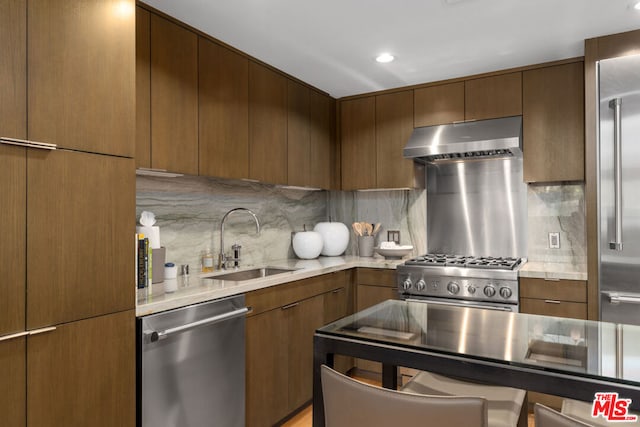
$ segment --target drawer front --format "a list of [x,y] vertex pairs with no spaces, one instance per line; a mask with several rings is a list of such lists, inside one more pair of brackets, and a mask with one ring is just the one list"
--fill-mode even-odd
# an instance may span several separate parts
[[520,278],[520,294],[521,298],[528,298],[545,299],[586,303],[587,301],[587,285],[585,281],[569,280],[549,280],[534,278]]
[[525,313],[579,319],[587,320],[587,303],[580,303],[563,301],[548,299],[543,299],[521,298],[520,303],[520,312]]
[[379,286],[396,287],[396,270],[386,269],[364,268],[357,268],[357,283],[367,285]]

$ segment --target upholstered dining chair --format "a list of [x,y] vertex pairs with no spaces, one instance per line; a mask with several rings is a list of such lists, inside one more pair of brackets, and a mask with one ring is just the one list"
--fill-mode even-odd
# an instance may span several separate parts
[[536,403],[534,409],[535,427],[593,427],[593,424],[588,424],[567,415],[566,415],[540,404]]
[[374,427],[403,426],[447,426],[488,427],[487,403],[485,399],[477,397],[455,396],[438,396],[420,395],[377,387],[357,381],[323,365],[321,375],[324,404],[325,423],[326,427]]
[[528,422],[526,399],[526,391],[515,388],[482,384],[459,380],[425,371],[419,371],[401,390],[418,394],[453,396],[472,396],[484,398],[487,402],[488,412],[488,422],[490,427],[526,427]]

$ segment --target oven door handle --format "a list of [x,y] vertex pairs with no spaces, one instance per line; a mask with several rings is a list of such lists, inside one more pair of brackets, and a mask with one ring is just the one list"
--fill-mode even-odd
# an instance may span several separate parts
[[453,306],[460,307],[477,308],[493,310],[497,311],[501,311],[512,312],[512,309],[509,307],[503,307],[490,305],[474,304],[459,303],[453,302],[449,302],[432,299],[422,299],[408,298],[404,301],[415,302],[428,303],[432,303]]

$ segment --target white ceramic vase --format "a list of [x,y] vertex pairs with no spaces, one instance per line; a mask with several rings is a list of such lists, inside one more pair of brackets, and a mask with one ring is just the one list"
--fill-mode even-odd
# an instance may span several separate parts
[[294,234],[292,241],[293,249],[297,257],[303,259],[316,259],[320,254],[323,247],[323,238],[321,234],[315,231],[301,231]]
[[318,232],[322,235],[323,241],[323,247],[321,254],[325,256],[339,256],[343,254],[348,246],[350,233],[349,230],[345,224],[337,222],[320,222],[314,227],[314,231]]

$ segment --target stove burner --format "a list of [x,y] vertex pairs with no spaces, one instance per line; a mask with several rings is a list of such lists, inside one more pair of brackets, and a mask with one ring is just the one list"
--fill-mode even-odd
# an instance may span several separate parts
[[405,262],[406,265],[433,266],[448,266],[474,268],[491,269],[512,270],[521,263],[521,259],[512,257],[480,257],[444,254],[427,254],[411,259]]

